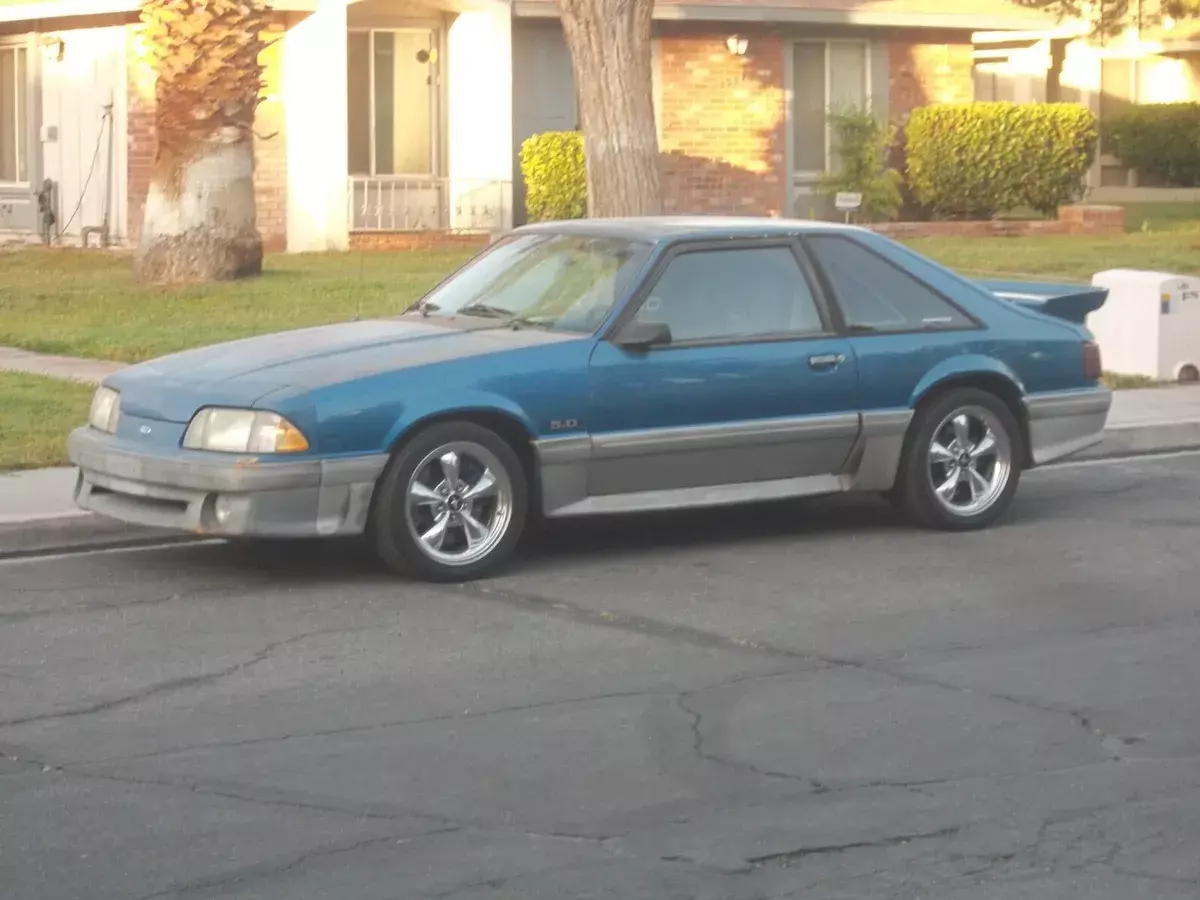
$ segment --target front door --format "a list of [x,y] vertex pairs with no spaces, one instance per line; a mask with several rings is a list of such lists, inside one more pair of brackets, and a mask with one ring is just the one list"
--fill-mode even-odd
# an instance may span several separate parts
[[685,246],[667,259],[627,323],[663,323],[670,329],[671,343],[642,350],[624,349],[612,340],[599,342],[591,359],[589,376],[592,453],[588,484],[591,497],[611,497],[610,507],[635,509],[700,502],[815,493],[837,489],[837,477],[858,433],[856,364],[847,339],[836,335],[790,240],[769,244],[762,241]]

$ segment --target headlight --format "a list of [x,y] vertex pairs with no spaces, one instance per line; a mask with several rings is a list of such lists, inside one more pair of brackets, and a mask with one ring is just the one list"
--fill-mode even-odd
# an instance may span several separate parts
[[275,413],[239,409],[211,408],[201,409],[192,419],[184,436],[183,443],[184,448],[222,452],[264,454],[273,453],[294,453],[309,450],[309,444],[306,438],[294,425]]
[[113,389],[101,386],[94,395],[89,414],[89,424],[95,429],[110,434],[115,434],[120,414],[120,393]]

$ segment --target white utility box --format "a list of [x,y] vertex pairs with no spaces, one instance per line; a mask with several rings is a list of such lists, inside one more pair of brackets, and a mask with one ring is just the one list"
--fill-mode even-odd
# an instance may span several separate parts
[[1088,315],[1087,324],[1100,348],[1104,369],[1119,374],[1144,376],[1165,381],[1197,381],[1200,377],[1200,279],[1160,272],[1125,269],[1116,269],[1097,273],[1092,280],[1093,285],[1109,289],[1108,298],[1101,308]]

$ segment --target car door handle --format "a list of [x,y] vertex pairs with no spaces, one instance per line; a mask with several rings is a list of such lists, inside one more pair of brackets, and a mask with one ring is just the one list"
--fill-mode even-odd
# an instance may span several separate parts
[[828,354],[824,355],[815,355],[808,358],[809,366],[814,369],[821,370],[835,368],[846,360],[845,356],[841,354]]

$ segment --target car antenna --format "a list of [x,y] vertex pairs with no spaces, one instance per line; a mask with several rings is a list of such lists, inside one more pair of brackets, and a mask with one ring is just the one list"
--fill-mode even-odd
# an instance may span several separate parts
[[365,249],[360,249],[360,288],[357,293],[356,304],[356,311],[353,322],[361,321],[362,309],[362,301],[363,287],[365,283]]

